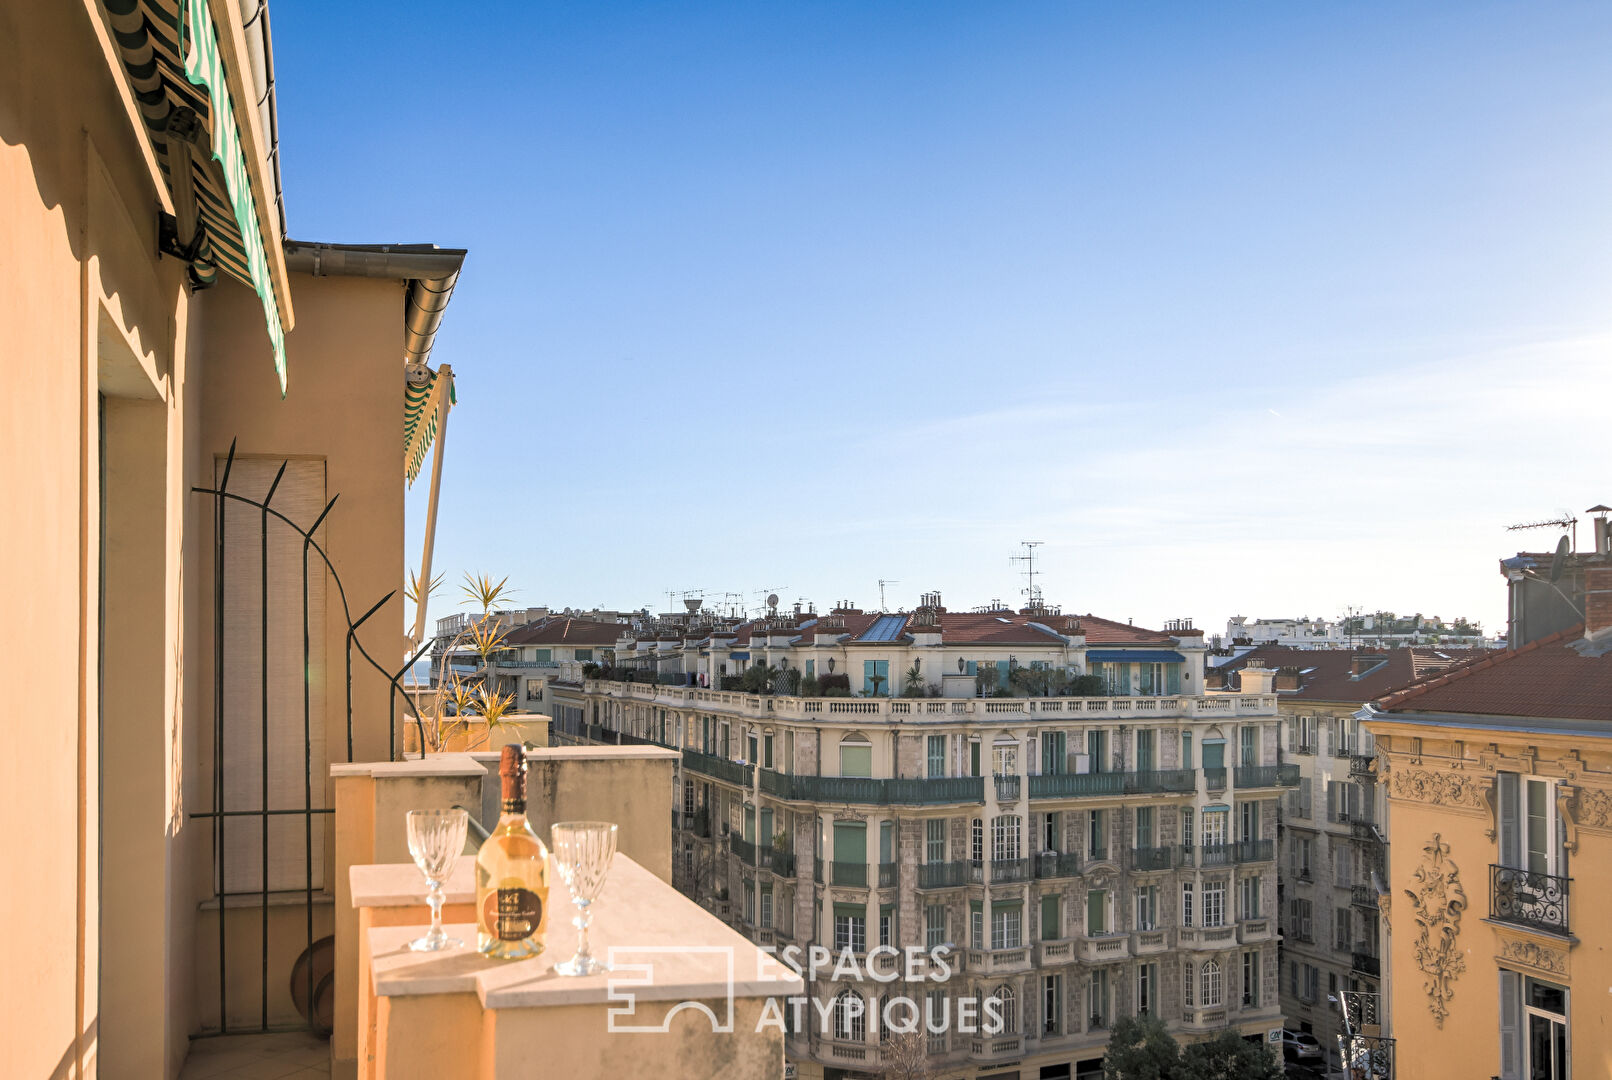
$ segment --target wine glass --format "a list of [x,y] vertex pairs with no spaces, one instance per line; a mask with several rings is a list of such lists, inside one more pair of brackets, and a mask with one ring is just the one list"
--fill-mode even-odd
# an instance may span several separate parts
[[593,957],[589,949],[588,932],[591,904],[598,898],[617,846],[617,825],[609,822],[581,821],[556,823],[551,827],[552,855],[556,869],[566,885],[577,910],[573,923],[579,931],[577,952],[571,959],[556,964],[553,969],[561,975],[579,976],[609,970],[609,965]]
[[432,922],[427,934],[408,943],[408,948],[414,951],[437,951],[465,946],[461,940],[447,937],[442,928],[443,885],[456,859],[463,852],[469,815],[462,809],[410,810],[406,815],[408,847],[416,865],[425,877],[429,889],[427,900],[431,910]]

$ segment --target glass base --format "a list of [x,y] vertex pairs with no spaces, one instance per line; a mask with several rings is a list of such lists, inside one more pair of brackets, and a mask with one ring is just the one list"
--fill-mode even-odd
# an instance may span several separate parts
[[610,965],[594,957],[579,954],[571,959],[554,964],[553,970],[558,974],[566,976],[583,976],[612,970]]
[[458,939],[449,937],[445,935],[435,937],[428,935],[410,941],[407,946],[409,950],[419,952],[427,952],[442,951],[465,947],[464,942]]

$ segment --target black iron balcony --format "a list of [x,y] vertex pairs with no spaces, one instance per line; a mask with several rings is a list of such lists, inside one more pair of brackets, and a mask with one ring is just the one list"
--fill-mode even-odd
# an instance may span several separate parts
[[832,883],[837,885],[866,887],[868,882],[867,864],[863,862],[845,862],[836,860],[832,864]]
[[1091,862],[1097,862],[1106,861],[1109,856],[1108,849],[1104,846],[1095,846],[1087,848],[1086,857]]
[[1027,780],[1030,799],[1069,798],[1131,794],[1166,793],[1189,794],[1195,790],[1195,773],[1190,768],[1125,772],[1099,772],[1095,773],[1031,775]]
[[878,883],[880,887],[890,887],[897,884],[897,863],[880,863],[878,873]]
[[1350,820],[1350,828],[1352,837],[1357,840],[1371,842],[1380,842],[1380,837],[1373,821],[1356,816]]
[[1363,952],[1352,952],[1351,970],[1372,978],[1380,978],[1381,970],[1380,958]]
[[1145,847],[1133,849],[1131,853],[1131,868],[1136,871],[1157,871],[1170,869],[1172,862],[1172,849],[1168,847]]
[[686,748],[683,752],[683,763],[686,768],[698,773],[742,786],[748,787],[755,767],[718,756]]
[[1375,778],[1373,768],[1375,761],[1375,755],[1358,753],[1351,756],[1350,761],[1350,777],[1365,778]]
[[1225,791],[1227,784],[1227,769],[1223,767],[1205,767],[1203,770],[1207,791]]
[[1019,882],[1029,880],[1030,876],[1030,860],[992,860],[991,865],[991,883],[1012,882]]
[[730,837],[730,850],[747,865],[756,865],[757,845],[745,839],[737,833],[732,833]]
[[1239,789],[1274,787],[1297,787],[1300,777],[1300,770],[1298,765],[1294,763],[1276,765],[1244,765],[1236,767],[1234,776],[1235,786]]
[[937,862],[924,864],[918,866],[918,889],[954,888],[983,881],[983,864],[975,862]]
[[1241,840],[1234,845],[1234,857],[1236,862],[1242,863],[1268,862],[1274,860],[1274,841],[1270,839]]
[[963,777],[912,779],[802,776],[761,769],[759,784],[761,791],[787,801],[889,805],[923,805],[984,802],[984,779],[980,777]]
[[1080,861],[1078,855],[1066,853],[1043,852],[1038,855],[1034,863],[1035,876],[1039,879],[1073,877],[1079,874]]
[[781,877],[794,878],[796,871],[796,862],[793,853],[776,849],[771,849],[765,853],[765,862],[773,873]]
[[701,809],[694,812],[681,815],[681,827],[690,832],[696,837],[708,839],[711,835],[711,828],[707,810]]
[[994,777],[996,795],[998,802],[1013,802],[1019,799],[1021,787],[1021,778],[1017,775],[1011,775],[1001,774]]
[[1378,909],[1378,895],[1376,890],[1368,885],[1355,884],[1351,888],[1351,902],[1353,906],[1370,909],[1374,911]]
[[1199,849],[1199,866],[1206,867],[1229,865],[1235,861],[1235,844],[1204,844]]
[[1348,1075],[1365,1080],[1391,1080],[1394,1076],[1394,1062],[1395,1038],[1359,1035],[1340,1035],[1338,1039],[1349,1067]]
[[1491,865],[1491,918],[1560,935],[1569,934],[1569,878],[1499,865]]

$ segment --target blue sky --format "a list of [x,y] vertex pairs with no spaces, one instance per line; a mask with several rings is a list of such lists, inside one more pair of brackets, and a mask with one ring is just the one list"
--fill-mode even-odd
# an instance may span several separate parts
[[[351,242],[430,241],[471,251],[434,359],[454,365],[462,402],[451,420],[436,564],[453,581],[464,569],[509,574],[522,603],[663,607],[667,588],[877,603],[879,577],[898,607],[937,587],[953,608],[1017,597],[1016,542],[1041,539],[1049,601],[1149,625],[1180,616],[1218,630],[1228,615],[1334,615],[1347,604],[1505,621],[1498,556],[1554,544],[1554,533],[1506,534],[1505,524],[1612,500],[1604,427],[1612,344],[1612,5],[575,4],[365,5],[276,0],[272,9],[287,213],[294,238]],[[417,559],[424,483],[410,495],[410,557]]]

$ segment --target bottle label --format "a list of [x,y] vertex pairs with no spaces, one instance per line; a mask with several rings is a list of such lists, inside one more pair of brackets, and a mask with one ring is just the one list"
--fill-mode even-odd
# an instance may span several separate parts
[[505,941],[521,941],[534,935],[541,924],[542,902],[537,894],[528,889],[518,888],[499,888],[488,893],[484,902],[483,921],[497,939]]

